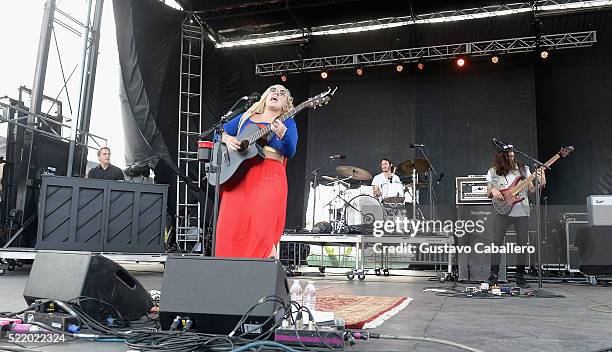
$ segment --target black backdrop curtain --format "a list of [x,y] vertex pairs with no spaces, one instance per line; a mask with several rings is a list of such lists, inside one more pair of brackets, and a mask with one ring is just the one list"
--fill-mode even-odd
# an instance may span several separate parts
[[178,84],[180,49],[180,27],[184,14],[174,10],[157,1],[133,1],[113,0],[113,6],[121,70],[120,93],[125,144],[125,157],[127,165],[142,163],[148,163],[154,170],[157,183],[170,184],[168,212],[174,215],[175,189],[175,175],[168,166],[176,164],[176,150],[177,136]]
[[536,66],[536,84],[539,148],[540,158],[547,159],[562,146],[573,144],[576,148],[574,153],[565,160],[559,161],[550,172],[550,182],[546,189],[551,204],[568,205],[585,205],[587,196],[591,194],[611,194],[612,188],[612,10],[548,19],[543,23],[548,31],[571,31],[596,30],[598,43],[592,48],[552,52],[551,61]]
[[[328,155],[340,153],[348,156],[342,163],[362,167],[377,174],[379,158],[386,157],[396,162],[422,157],[407,145],[411,143],[427,144],[432,162],[446,176],[436,188],[437,202],[449,210],[454,206],[454,177],[470,174],[484,174],[489,167],[494,149],[489,140],[495,136],[545,160],[565,144],[574,144],[577,152],[566,161],[561,161],[551,170],[546,192],[552,204],[583,204],[587,194],[609,193],[612,186],[611,138],[609,81],[612,77],[610,10],[557,17],[543,18],[543,33],[585,30],[597,30],[598,43],[592,48],[554,51],[546,64],[538,64],[534,54],[502,56],[500,65],[492,65],[487,58],[469,59],[466,67],[460,71],[449,62],[426,62],[425,72],[417,72],[414,66],[407,66],[400,75],[390,67],[366,68],[365,77],[358,77],[351,71],[331,71],[329,80],[323,81],[315,73],[290,75],[287,84],[297,103],[331,86],[338,86],[338,92],[330,104],[320,109],[303,112],[296,117],[299,134],[298,153],[288,164],[289,194],[287,228],[304,224],[305,191],[308,185],[307,175],[317,166],[327,166]],[[225,112],[237,98],[279,82],[278,77],[259,77],[254,74],[255,63],[310,57],[532,35],[531,16],[527,14],[460,22],[410,26],[380,31],[312,38],[308,44],[214,50],[210,45],[205,48],[203,119],[205,128]],[[131,5],[132,12],[115,12],[124,84],[133,83],[124,59],[129,53],[128,39],[135,41],[145,87],[161,88],[161,94],[148,94],[157,130],[164,140],[155,140],[155,148],[176,149],[179,48],[175,44],[182,14],[153,1],[115,1],[115,7]],[[147,150],[142,139],[126,139],[128,149]],[[132,33],[119,25],[131,21]],[[124,120],[130,120],[129,112],[124,111]],[[162,182],[173,183],[174,179],[170,177]]]

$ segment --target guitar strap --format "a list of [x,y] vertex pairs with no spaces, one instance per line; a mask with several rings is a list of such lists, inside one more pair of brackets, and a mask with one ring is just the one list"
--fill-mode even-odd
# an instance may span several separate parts
[[238,133],[239,133],[242,127],[246,121],[249,116],[246,115],[246,113],[243,113],[239,121],[238,129]]
[[526,178],[526,170],[524,165],[518,167],[520,175],[522,178]]

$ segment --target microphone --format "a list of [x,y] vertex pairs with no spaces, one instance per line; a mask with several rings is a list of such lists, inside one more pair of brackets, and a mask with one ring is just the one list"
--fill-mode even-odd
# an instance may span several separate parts
[[513,145],[511,144],[506,144],[503,142],[494,137],[492,139],[493,146],[494,145],[503,151],[509,150],[513,148]]
[[261,98],[261,94],[257,92],[253,92],[250,96],[246,97],[246,96],[242,98],[247,98],[244,100],[247,100],[249,104],[251,104],[257,101]]
[[340,154],[337,154],[329,156],[329,159],[345,159],[346,157],[346,155]]
[[421,148],[426,146],[423,144],[413,144],[415,143],[409,145],[410,148]]

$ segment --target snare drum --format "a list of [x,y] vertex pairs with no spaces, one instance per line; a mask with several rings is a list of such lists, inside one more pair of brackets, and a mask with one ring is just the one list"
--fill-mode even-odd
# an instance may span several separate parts
[[403,184],[399,183],[387,183],[382,185],[381,186],[381,190],[383,202],[388,203],[404,203],[405,198],[404,193],[404,188]]

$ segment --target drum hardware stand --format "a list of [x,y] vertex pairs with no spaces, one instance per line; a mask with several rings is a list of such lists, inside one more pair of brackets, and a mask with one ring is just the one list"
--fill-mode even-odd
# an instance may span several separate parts
[[[420,147],[422,146],[415,145],[415,147],[419,149],[430,166],[430,170],[428,172],[428,188],[430,204],[430,219],[433,220],[435,219],[435,203],[434,199],[433,180],[434,175],[437,179],[439,176],[434,166],[429,159],[426,146]],[[413,172],[413,185],[417,184],[416,183]]]
[[425,220],[422,212],[419,205],[417,208],[417,201],[418,193],[416,185],[417,178],[417,174],[416,169],[412,168],[412,190],[409,189],[407,193],[411,195],[412,199],[410,203],[412,203],[412,219],[417,219],[417,211],[419,214],[421,219]]
[[[362,216],[366,216],[361,210],[350,204],[350,202],[343,198],[344,192],[338,188],[335,197],[322,208],[330,206],[330,224],[332,227],[332,233],[342,233],[344,229],[344,231],[348,232],[349,228],[343,211],[340,216],[340,220],[336,219],[338,209],[343,209],[348,206],[359,212]],[[333,184],[337,185],[344,184],[350,185],[346,181],[351,179],[354,177],[352,176],[346,178],[333,181],[327,184]],[[332,203],[337,199],[339,199],[345,204],[339,208],[334,207]],[[332,217],[332,213],[333,215],[333,220]]]

